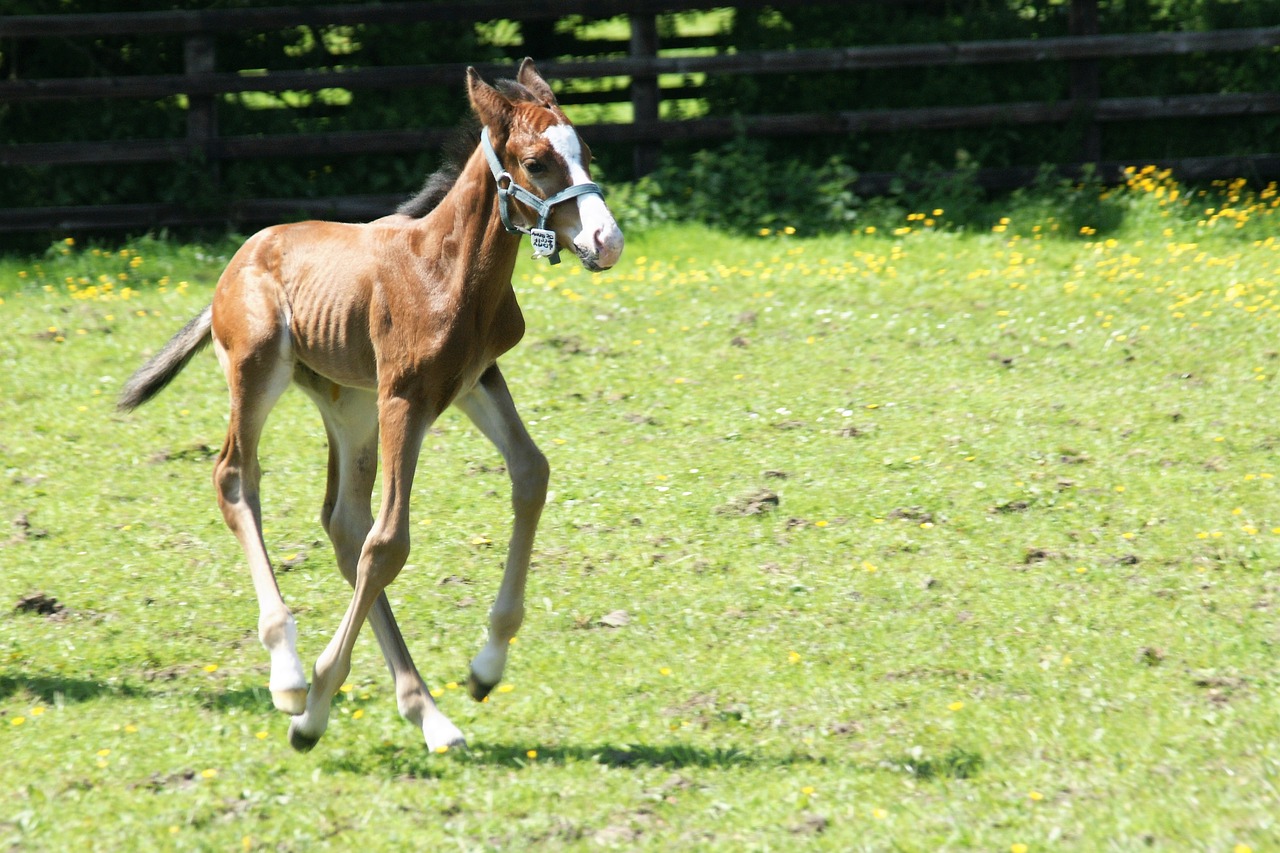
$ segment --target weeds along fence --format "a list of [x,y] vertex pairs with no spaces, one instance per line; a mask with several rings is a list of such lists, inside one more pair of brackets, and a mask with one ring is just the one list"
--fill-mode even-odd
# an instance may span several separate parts
[[[67,232],[254,223],[309,217],[361,220],[385,214],[411,191],[464,108],[460,82],[469,63],[490,77],[511,73],[513,57],[533,54],[592,144],[626,154],[604,159],[614,180],[653,171],[665,150],[679,152],[744,136],[841,150],[853,144],[876,146],[876,139],[963,131],[1011,138],[1033,126],[1070,142],[1050,159],[1068,175],[1091,163],[1106,179],[1138,161],[1173,167],[1183,179],[1280,177],[1280,158],[1259,141],[1245,150],[1170,158],[1158,138],[1170,122],[1275,121],[1280,114],[1280,91],[1170,91],[1154,78],[1146,93],[1108,93],[1103,65],[1234,54],[1273,63],[1280,44],[1280,25],[1187,31],[1101,32],[1098,0],[1053,4],[1047,36],[832,47],[757,47],[737,42],[743,20],[818,10],[846,17],[856,7],[896,5],[873,0],[823,4],[805,0],[718,2],[714,0],[578,0],[445,2],[0,17],[0,190],[9,206],[0,210],[0,232]],[[1016,78],[1048,76],[1041,99],[865,106],[827,82],[886,72],[950,75],[980,67],[1001,67]],[[1046,157],[1034,142],[1010,155],[1014,162],[974,173],[987,188],[1008,188],[1032,182]],[[746,109],[736,91],[804,86],[801,108]],[[1148,125],[1146,154],[1108,161],[1108,127]],[[327,192],[323,181],[298,182],[294,175],[349,168],[369,176],[361,192]],[[376,91],[397,96],[372,124],[350,121],[352,103]],[[875,169],[862,172],[854,189],[861,194],[884,192],[901,174]],[[60,52],[82,71],[66,77],[26,58]],[[955,4],[906,0],[894,12],[926,14]],[[412,51],[372,50],[371,44],[404,45],[415,38]],[[407,101],[443,105],[426,111],[404,108]],[[397,56],[428,58],[396,65]]]

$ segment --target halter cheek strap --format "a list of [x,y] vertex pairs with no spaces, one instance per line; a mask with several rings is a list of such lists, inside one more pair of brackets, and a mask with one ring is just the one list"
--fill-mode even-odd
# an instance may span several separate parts
[[[535,258],[548,257],[552,265],[558,264],[560,260],[555,232],[546,228],[546,222],[556,205],[582,195],[595,194],[604,197],[602,188],[591,182],[572,185],[544,200],[528,189],[516,183],[512,175],[505,170],[492,144],[487,127],[481,132],[481,146],[497,185],[500,218],[507,233],[521,233],[530,235]],[[515,224],[511,219],[509,205],[512,197],[536,211],[539,217],[537,226],[531,229]]]

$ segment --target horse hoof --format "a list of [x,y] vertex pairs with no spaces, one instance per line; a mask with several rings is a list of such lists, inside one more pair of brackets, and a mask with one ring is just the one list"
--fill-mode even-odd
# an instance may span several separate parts
[[441,714],[434,714],[424,721],[423,732],[428,749],[434,752],[446,752],[453,749],[466,749],[467,745],[464,735],[454,724]]
[[298,688],[286,690],[272,690],[271,694],[274,707],[278,710],[293,716],[301,715],[306,709],[307,688]]
[[468,691],[471,697],[476,701],[483,701],[491,692],[496,686],[496,684],[487,684],[481,681],[473,670],[469,673],[468,684]]
[[289,733],[289,738],[290,746],[295,750],[301,753],[307,753],[316,746],[319,741],[319,736],[312,736],[301,731],[296,721],[290,724]]
[[433,745],[430,739],[427,742],[427,747],[431,752],[443,754],[450,751],[459,750],[465,751],[469,748],[466,739],[460,733],[457,736],[440,743]]

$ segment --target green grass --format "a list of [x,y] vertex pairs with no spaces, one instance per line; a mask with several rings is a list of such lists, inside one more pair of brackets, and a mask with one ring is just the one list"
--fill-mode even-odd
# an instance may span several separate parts
[[[287,718],[272,711],[248,571],[212,500],[210,452],[221,442],[226,396],[213,356],[202,355],[160,399],[128,417],[113,412],[113,396],[126,376],[204,304],[233,244],[197,247],[142,240],[112,253],[57,244],[46,257],[1,259],[0,502],[0,846],[15,849],[597,849],[1065,849],[1268,850],[1278,846],[1280,536],[1276,242],[1242,237],[1266,222],[1261,206],[1241,229],[1169,220],[1164,207],[1137,191],[1109,235],[1056,237],[1051,219],[1013,211],[997,232],[965,233],[891,222],[841,238],[730,237],[689,227],[634,233],[618,271],[599,276],[522,262],[515,277],[530,333],[502,363],[515,397],[554,470],[531,577],[528,616],[507,672],[511,689],[478,706],[458,690],[497,582],[509,518],[499,458],[461,417],[448,413],[427,440],[414,493],[414,553],[390,594],[419,665],[473,748],[435,756],[401,720],[376,646],[367,631],[323,742],[306,756],[287,748]],[[288,393],[272,416],[263,450],[265,532],[310,663],[335,628],[348,597],[318,522],[325,458],[323,427],[301,394]],[[41,591],[67,608],[54,618],[13,608],[18,597]],[[733,509],[764,488],[780,500],[754,516]],[[606,628],[599,618],[621,609],[630,623]]]

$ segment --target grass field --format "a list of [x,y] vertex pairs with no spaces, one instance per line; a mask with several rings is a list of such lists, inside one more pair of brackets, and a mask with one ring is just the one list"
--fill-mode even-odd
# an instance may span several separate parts
[[[518,405],[552,463],[553,480],[530,581],[529,612],[501,692],[476,705],[457,687],[480,640],[508,534],[507,485],[498,456],[458,414],[444,416],[427,440],[415,489],[414,553],[390,594],[419,665],[472,748],[432,755],[402,720],[371,632],[365,632],[325,740],[305,756],[288,749],[286,716],[272,712],[248,571],[214,504],[209,472],[225,423],[225,388],[207,352],[158,400],[128,417],[113,412],[114,394],[128,374],[204,304],[233,244],[189,247],[148,239],[110,248],[57,244],[42,258],[0,258],[0,748],[0,847],[7,849],[699,849],[1266,850],[1280,848],[1280,464],[1275,389],[1280,365],[1280,258],[1270,198],[1223,187],[1201,201],[1150,173],[1105,200],[1108,224],[1060,220],[1052,206],[1024,200],[983,229],[956,230],[931,209],[817,240],[781,232],[738,238],[687,227],[632,233],[620,268],[599,276],[522,261],[515,274],[530,333],[502,363]],[[265,530],[309,665],[336,626],[348,596],[318,522],[326,448],[321,423],[301,394],[289,392],[273,415],[263,447]]]

